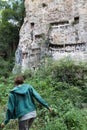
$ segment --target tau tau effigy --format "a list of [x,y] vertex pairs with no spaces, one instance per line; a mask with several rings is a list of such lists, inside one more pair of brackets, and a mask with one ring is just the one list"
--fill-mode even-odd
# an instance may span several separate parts
[[78,59],[86,60],[87,56],[87,8],[87,0],[39,0],[25,0],[25,5],[26,15],[25,19],[20,31],[20,38],[18,47],[15,55],[16,59],[16,65],[20,65],[23,72],[27,69],[33,69],[37,68],[38,65],[45,56],[48,55],[55,59],[59,59],[65,56],[71,55],[70,56],[75,58]]

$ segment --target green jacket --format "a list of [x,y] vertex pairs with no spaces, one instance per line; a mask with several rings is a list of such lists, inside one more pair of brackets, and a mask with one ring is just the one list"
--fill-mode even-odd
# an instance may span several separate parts
[[6,114],[6,118],[4,122],[5,126],[9,121],[10,119],[14,119],[19,118],[24,115],[28,113],[36,110],[36,105],[35,107],[34,99],[33,99],[34,97],[37,101],[48,109],[49,109],[49,107],[45,100],[39,95],[33,87],[27,84],[23,84],[19,86],[14,88],[14,89],[10,91],[9,97],[7,110]]

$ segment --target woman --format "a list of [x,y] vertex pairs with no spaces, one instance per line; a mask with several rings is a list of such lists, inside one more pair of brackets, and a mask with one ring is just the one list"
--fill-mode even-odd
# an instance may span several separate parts
[[18,76],[15,78],[14,85],[15,83],[15,88],[10,91],[9,97],[7,110],[6,115],[5,121],[1,124],[1,127],[4,128],[4,126],[8,123],[10,119],[14,119],[18,118],[19,122],[19,130],[29,130],[29,129],[32,124],[32,123],[36,117],[36,106],[34,102],[34,98],[41,104],[45,107],[51,112],[52,110],[48,105],[47,103],[32,86],[28,84],[24,84],[24,80],[23,76]]

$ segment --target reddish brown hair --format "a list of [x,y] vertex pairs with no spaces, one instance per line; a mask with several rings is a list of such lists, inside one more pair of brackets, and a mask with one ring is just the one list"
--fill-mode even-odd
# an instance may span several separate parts
[[14,85],[19,85],[24,83],[24,77],[22,76],[16,76],[14,81]]

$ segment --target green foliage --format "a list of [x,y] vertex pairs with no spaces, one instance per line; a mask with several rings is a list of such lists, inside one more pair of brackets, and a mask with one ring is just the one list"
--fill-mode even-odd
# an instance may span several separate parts
[[0,24],[0,51],[1,55],[3,55],[3,51],[6,52],[7,52],[9,58],[14,53],[17,47],[19,40],[19,31],[23,23],[24,18],[25,14],[24,2],[23,0],[19,1],[21,0],[14,1],[10,0],[7,3],[6,1],[7,6],[3,5],[3,0],[1,3],[1,7],[5,9],[1,10],[1,15],[0,19],[1,17]]
[[12,72],[13,67],[14,63],[13,59],[8,59],[8,61],[7,61],[2,58],[0,58],[0,74],[1,78],[3,75],[5,78],[9,77],[9,76]]
[[[40,94],[50,105],[53,109],[54,110],[50,113],[43,107],[38,103],[35,100],[35,102],[37,106],[37,117],[31,128],[31,130],[79,130],[86,130],[87,128],[87,85],[86,81],[87,77],[87,67],[86,63],[76,63],[69,59],[64,59],[66,60],[55,62],[51,61],[53,60],[49,60],[49,62],[44,62],[37,70],[33,71],[28,71],[22,74],[25,78],[25,83],[28,83],[32,85]],[[3,120],[5,116],[5,111],[3,110],[7,108],[6,107],[9,91],[15,86],[13,86],[14,78],[15,75],[9,75],[11,76],[6,78],[1,76],[0,81],[0,106],[2,106],[0,109],[0,113],[2,113],[0,120],[1,121]],[[17,120],[15,121],[12,120],[4,129],[5,130],[7,129],[12,130],[17,130],[18,123]]]
[[[86,69],[85,62],[84,64],[82,63],[75,63],[73,60],[67,59],[60,61],[60,63],[55,64],[54,63],[52,72],[53,74],[53,79],[56,81],[61,81],[61,82],[65,81],[70,84],[72,84],[76,86],[77,85],[81,86],[84,85],[84,79],[85,81],[84,76],[84,72]],[[86,71],[85,73],[87,73]]]
[[[5,21],[5,23],[2,23],[0,26],[0,48],[1,52],[4,52],[2,51],[7,52],[8,55],[12,55],[13,52],[11,51],[14,51],[14,46],[18,46],[17,45],[16,43],[18,43],[19,39],[19,32],[17,26]],[[15,42],[15,45],[14,44]]]
[[62,120],[58,118],[56,118],[55,121],[50,122],[47,126],[39,130],[68,130],[66,125],[63,120]]
[[8,3],[7,1],[3,1],[1,0],[0,3],[0,9],[1,7],[0,16],[0,76],[3,76],[8,77],[12,71],[12,70],[14,63],[14,57],[15,53],[19,40],[19,31],[23,23],[23,22],[25,15],[24,0],[8,0]]
[[[68,130],[81,130],[79,129],[83,130],[86,130],[87,128],[87,124],[85,119],[84,112],[82,112],[82,111],[78,109],[76,109],[68,111],[65,115],[65,122],[67,126]],[[86,112],[86,114],[87,114],[87,113]]]
[[0,0],[0,10],[1,10],[8,7],[7,1]]

